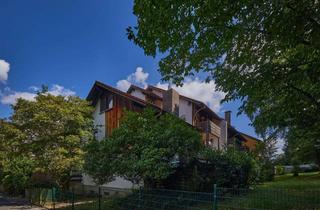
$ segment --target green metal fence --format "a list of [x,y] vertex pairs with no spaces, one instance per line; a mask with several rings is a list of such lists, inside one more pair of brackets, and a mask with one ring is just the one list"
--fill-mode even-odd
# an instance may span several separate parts
[[212,192],[198,192],[177,190],[161,189],[146,189],[142,188],[133,190],[91,186],[83,186],[82,190],[76,189],[69,191],[64,191],[56,189],[34,189],[30,190],[30,198],[33,203],[44,206],[51,209],[72,210],[142,210],[236,210],[283,210],[287,209],[294,210],[302,209],[309,210],[320,210],[320,190],[292,190],[284,189],[270,190],[258,188],[253,189],[221,188],[214,185]]

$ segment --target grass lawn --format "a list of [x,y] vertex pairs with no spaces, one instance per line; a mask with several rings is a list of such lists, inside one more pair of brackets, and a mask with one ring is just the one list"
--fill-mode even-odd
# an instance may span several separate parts
[[[276,177],[274,181],[265,183],[254,187],[255,188],[244,193],[240,193],[236,196],[220,192],[218,206],[218,210],[267,210],[296,210],[300,209],[311,210],[320,210],[320,172],[314,173],[301,173],[299,177],[294,177],[290,174]],[[111,197],[103,199],[101,203],[101,210],[108,210],[129,209],[133,210],[138,209],[138,202],[137,202],[129,196],[128,198],[117,198]],[[85,204],[75,205],[75,210],[98,210],[98,203],[95,201]],[[184,209],[193,210],[212,210],[213,204],[209,203],[203,205],[194,205],[188,208],[181,207],[179,208],[171,208],[173,209],[186,210]],[[125,208],[119,208],[119,203],[125,204]],[[59,209],[64,210],[71,209],[71,207]],[[143,210],[152,208],[140,208]],[[184,203],[183,198],[180,202]],[[180,198],[174,198],[178,201]],[[163,200],[159,205],[163,204]],[[155,207],[154,209],[161,209]]]
[[[298,177],[294,177],[290,174],[275,177],[275,180],[271,182],[267,182],[261,185],[255,187],[255,189],[248,193],[243,196],[237,197],[239,198],[227,199],[219,204],[223,207],[219,209],[260,209],[281,210],[288,209],[293,210],[297,209],[320,210],[320,175],[319,171],[314,173],[301,173]],[[228,208],[230,207],[238,207],[236,208]]]
[[280,189],[284,188],[286,189],[307,190],[320,190],[320,172],[313,172],[311,173],[300,173],[298,177],[295,177],[290,174],[280,176],[276,176],[274,181],[272,182],[268,182],[262,185],[261,188],[276,189]]

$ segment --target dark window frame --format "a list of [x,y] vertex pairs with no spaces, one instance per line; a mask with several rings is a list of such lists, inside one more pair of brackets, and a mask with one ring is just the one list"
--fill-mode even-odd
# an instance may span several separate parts
[[100,113],[105,112],[111,110],[114,106],[114,95],[110,94],[111,95],[104,95],[104,96],[100,98]]

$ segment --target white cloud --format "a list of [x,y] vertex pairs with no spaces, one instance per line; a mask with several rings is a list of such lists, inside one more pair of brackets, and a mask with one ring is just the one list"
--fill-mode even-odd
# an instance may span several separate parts
[[278,138],[276,142],[276,144],[277,152],[275,153],[280,154],[284,153],[284,151],[283,151],[285,144],[285,140],[282,138]]
[[[184,85],[182,87],[178,87],[174,85],[171,86],[176,90],[182,95],[201,101],[208,105],[213,111],[218,112],[220,111],[221,107],[220,101],[225,97],[225,93],[219,91],[215,91],[216,84],[213,80],[208,83],[202,81],[198,78],[192,79],[189,78],[184,81]],[[142,67],[137,67],[136,71],[128,76],[127,79],[119,80],[116,85],[117,88],[123,91],[127,91],[131,84],[135,84],[140,86],[147,87],[147,82],[149,75],[149,73],[144,72]],[[168,83],[158,83],[156,86],[163,89],[168,89]]]
[[[14,91],[9,88],[5,88],[4,92],[0,92],[0,101],[1,103],[6,105],[15,104],[18,98],[22,98],[26,100],[33,101],[35,100],[36,95],[35,91],[39,91],[37,90],[41,89],[35,86],[32,86],[29,88],[33,90],[33,92],[24,92]],[[75,92],[62,86],[54,84],[48,91],[48,93],[56,96],[59,95],[64,96],[68,96],[75,95]]]
[[[221,100],[227,95],[223,92],[215,90],[216,85],[214,81],[210,81],[209,83],[204,82],[197,78],[193,79],[193,80],[189,78],[185,80],[184,84],[182,87],[178,87],[174,85],[172,85],[172,89],[173,88],[179,92],[179,94],[198,100],[203,102],[209,106],[213,111],[218,112],[219,112],[221,108],[221,103],[220,105]],[[163,89],[167,89],[169,84],[165,83],[158,83],[156,86]]]
[[118,81],[116,85],[118,89],[120,89],[122,91],[126,92],[129,88],[131,84],[128,80],[122,80]]
[[137,67],[135,73],[130,74],[127,78],[128,79],[118,81],[116,85],[118,89],[122,90],[123,91],[127,91],[131,84],[133,83],[137,85],[141,85],[145,88],[147,86],[147,82],[146,82],[149,76],[149,73],[144,72],[142,67]]
[[137,67],[136,70],[136,72],[128,77],[130,77],[133,79],[131,80],[139,84],[146,85],[146,80],[148,79],[149,75],[149,73],[144,72],[142,67]]
[[8,73],[10,69],[10,64],[4,60],[1,60],[0,58],[0,81],[6,81],[8,78]]
[[1,103],[6,105],[15,104],[18,98],[20,98],[25,99],[30,101],[34,101],[34,99],[36,95],[35,93],[26,92],[22,92],[10,91],[11,92],[10,94],[6,93],[2,93],[1,96]]
[[70,96],[75,95],[75,92],[69,89],[67,89],[62,86],[55,84],[51,87],[53,88],[50,88],[48,92],[49,94],[57,96],[57,95],[66,96]]

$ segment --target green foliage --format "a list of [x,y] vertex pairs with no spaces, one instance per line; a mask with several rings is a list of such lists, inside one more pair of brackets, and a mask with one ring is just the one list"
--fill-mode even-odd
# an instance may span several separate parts
[[319,1],[302,0],[298,1],[285,0],[281,1],[273,0],[245,1],[196,0],[184,1],[157,1],[135,0],[133,11],[137,18],[137,26],[127,28],[129,38],[144,50],[147,55],[154,56],[158,55],[162,56],[159,66],[164,80],[172,80],[177,84],[182,84],[185,77],[202,71],[208,73],[208,80],[214,79],[218,89],[227,93],[225,101],[240,99],[242,103],[238,111],[248,114],[258,133],[267,133],[276,131],[285,134],[292,146],[292,153],[296,152],[300,159],[316,160],[320,164],[320,114],[320,61],[319,57],[320,47],[320,24]]
[[114,170],[114,161],[113,161],[117,154],[114,153],[114,149],[112,146],[111,142],[109,140],[105,140],[99,141],[95,139],[91,141],[90,141],[86,147],[85,149],[84,164],[84,171],[91,176],[96,184],[101,185],[105,183],[111,182],[113,180],[115,171]]
[[240,151],[237,151],[233,149],[228,149],[225,151],[217,151],[210,149],[206,149],[202,154],[204,159],[208,163],[213,166],[216,171],[215,181],[219,186],[234,187],[247,187],[251,184],[254,184],[259,181],[260,166],[256,160],[248,153]]
[[188,164],[181,165],[177,171],[166,179],[161,181],[161,185],[165,188],[172,189],[179,189],[205,192],[203,191],[211,192],[214,184],[216,184],[220,187],[241,188],[245,188],[259,181],[260,170],[260,166],[254,158],[249,154],[245,152],[237,151],[233,149],[229,149],[224,151],[218,151],[211,148],[204,148],[200,153],[200,155]]
[[275,174],[278,175],[284,175],[285,173],[284,166],[277,165],[276,167],[275,165]]
[[92,138],[93,129],[92,118],[92,108],[88,102],[77,97],[72,97],[54,96],[45,92],[41,92],[36,96],[34,101],[29,101],[22,99],[18,99],[17,103],[12,106],[13,113],[9,121],[1,121],[0,138],[0,145],[4,145],[3,150],[3,154],[13,159],[22,155],[34,162],[35,170],[43,173],[50,174],[55,182],[64,187],[68,185],[71,170],[81,168],[83,163],[83,147],[86,141]]
[[1,175],[0,173],[1,182],[3,186],[6,191],[7,192],[11,194],[22,194],[24,193],[24,189],[28,186],[32,172],[34,168],[34,163],[30,158],[22,156],[17,156],[17,157],[9,159],[3,160],[2,164]]
[[[114,130],[111,137],[99,142],[91,142],[92,148],[96,148],[101,146],[102,149],[90,149],[87,152],[87,173],[94,177],[94,179],[99,181],[104,174],[109,178],[112,174],[121,176],[135,183],[142,181],[153,180],[160,180],[166,178],[175,171],[177,164],[187,162],[197,154],[201,146],[199,132],[177,117],[170,114],[164,114],[160,116],[152,108],[146,108],[142,113],[132,112],[126,112],[118,128]],[[107,163],[105,164],[100,164],[100,167],[95,167],[100,163]],[[88,165],[93,163],[92,167]]]
[[300,169],[298,160],[297,159],[293,161],[293,171],[292,169],[293,176],[299,176]]
[[277,155],[276,154],[277,150],[276,145],[276,140],[275,138],[271,136],[258,144],[256,149],[254,151],[255,156],[261,167],[261,173],[260,175],[261,181],[269,181],[273,180],[274,176],[274,168]]

